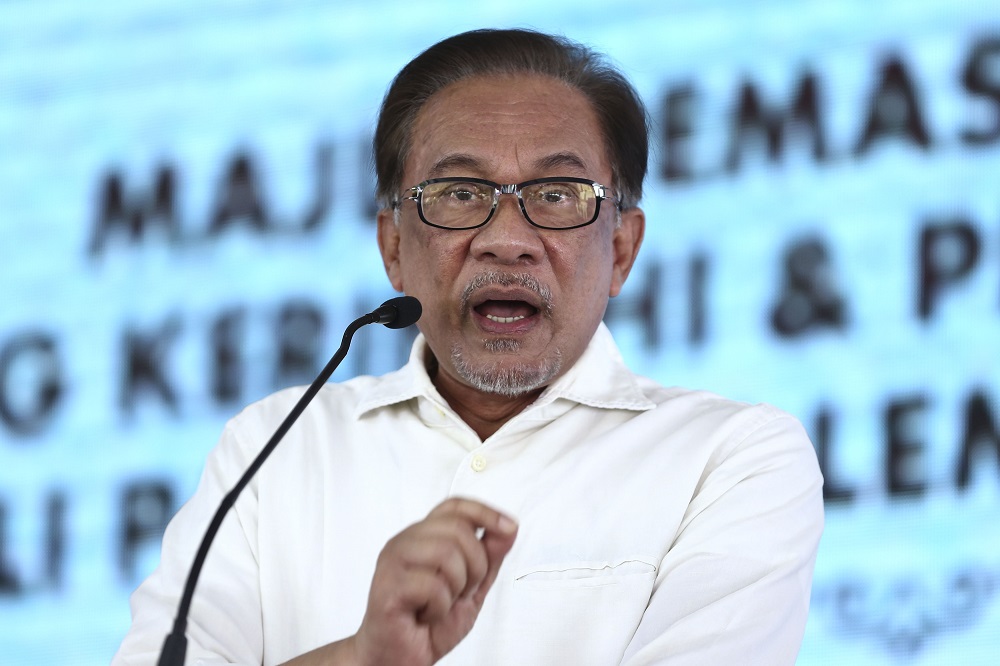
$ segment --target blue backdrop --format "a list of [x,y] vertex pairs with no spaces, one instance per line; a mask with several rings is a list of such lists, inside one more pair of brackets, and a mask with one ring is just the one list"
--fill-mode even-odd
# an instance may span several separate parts
[[[335,348],[345,323],[392,295],[375,247],[368,145],[376,110],[389,79],[413,55],[444,36],[479,26],[524,26],[562,33],[607,52],[633,79],[653,114],[654,151],[644,204],[650,224],[639,264],[606,318],[632,367],[661,381],[778,405],[802,418],[814,438],[826,477],[827,521],[800,663],[988,663],[1000,649],[1000,175],[1000,9],[990,3],[767,0],[760,1],[494,2],[355,3],[309,2],[36,2],[0,0],[0,625],[0,662],[23,664],[106,664],[129,624],[127,596],[156,563],[162,525],[190,493],[227,416],[276,388],[308,381]],[[410,337],[381,330],[364,331],[336,378],[393,369],[404,360]]]

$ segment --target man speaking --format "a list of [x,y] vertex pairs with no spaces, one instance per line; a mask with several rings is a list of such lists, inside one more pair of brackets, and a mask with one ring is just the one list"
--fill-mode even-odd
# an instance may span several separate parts
[[[408,364],[394,373],[326,385],[224,519],[200,578],[187,624],[188,663],[207,664],[792,664],[797,656],[808,608],[812,571],[823,521],[820,474],[812,447],[799,423],[774,407],[737,403],[703,392],[664,387],[627,370],[601,317],[628,277],[643,239],[645,216],[639,205],[648,157],[647,117],[639,97],[624,77],[588,48],[561,38],[523,30],[484,30],[447,38],[415,58],[395,77],[381,108],[374,145],[378,185],[378,242],[388,278],[396,290],[419,299],[424,311]],[[161,565],[132,597],[133,624],[113,664],[154,664],[170,626],[193,554],[213,512],[303,391],[291,388],[250,406],[228,424],[195,493],[164,534]]]

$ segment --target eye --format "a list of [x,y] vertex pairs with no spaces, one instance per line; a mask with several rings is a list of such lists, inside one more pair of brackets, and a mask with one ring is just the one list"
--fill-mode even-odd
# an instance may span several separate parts
[[477,183],[462,181],[446,181],[428,185],[423,191],[423,204],[426,209],[432,209],[436,207],[461,208],[473,207],[477,209],[492,202],[493,189]]
[[487,197],[492,197],[492,192],[483,186],[473,183],[459,182],[457,183],[442,183],[438,196],[452,203],[472,203],[480,201]]
[[455,187],[448,191],[447,195],[452,198],[459,201],[467,201],[472,200],[476,196],[474,192],[467,188]]
[[538,203],[548,205],[574,205],[580,198],[580,190],[578,185],[573,183],[563,183],[557,182],[538,185],[529,195]]

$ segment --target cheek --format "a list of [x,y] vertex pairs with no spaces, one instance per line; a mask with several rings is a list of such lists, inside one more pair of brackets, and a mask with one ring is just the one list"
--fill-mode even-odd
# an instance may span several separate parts
[[465,254],[462,250],[462,246],[453,239],[424,234],[412,234],[405,241],[401,249],[401,265],[407,291],[423,299],[438,299],[446,297],[464,263]]
[[588,301],[607,297],[610,284],[612,257],[609,241],[600,236],[580,244],[562,248],[559,254],[553,255],[561,257],[561,274],[566,276],[563,280],[562,288],[565,294],[578,293]]

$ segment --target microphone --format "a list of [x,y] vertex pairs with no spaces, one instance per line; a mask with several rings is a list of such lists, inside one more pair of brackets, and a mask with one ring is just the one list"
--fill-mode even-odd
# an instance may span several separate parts
[[419,301],[411,296],[402,296],[388,300],[375,310],[353,321],[346,329],[340,346],[331,359],[304,393],[236,484],[223,499],[203,537],[185,584],[171,633],[166,637],[158,662],[158,666],[183,666],[186,652],[187,642],[185,630],[195,587],[210,546],[225,516],[243,490],[288,431],[346,356],[351,341],[356,331],[365,325],[379,323],[394,329],[405,328],[415,323],[421,317],[422,307]]
[[374,323],[380,323],[391,329],[406,328],[418,321],[422,313],[422,306],[416,298],[411,296],[402,296],[388,300],[370,314],[378,316]]

